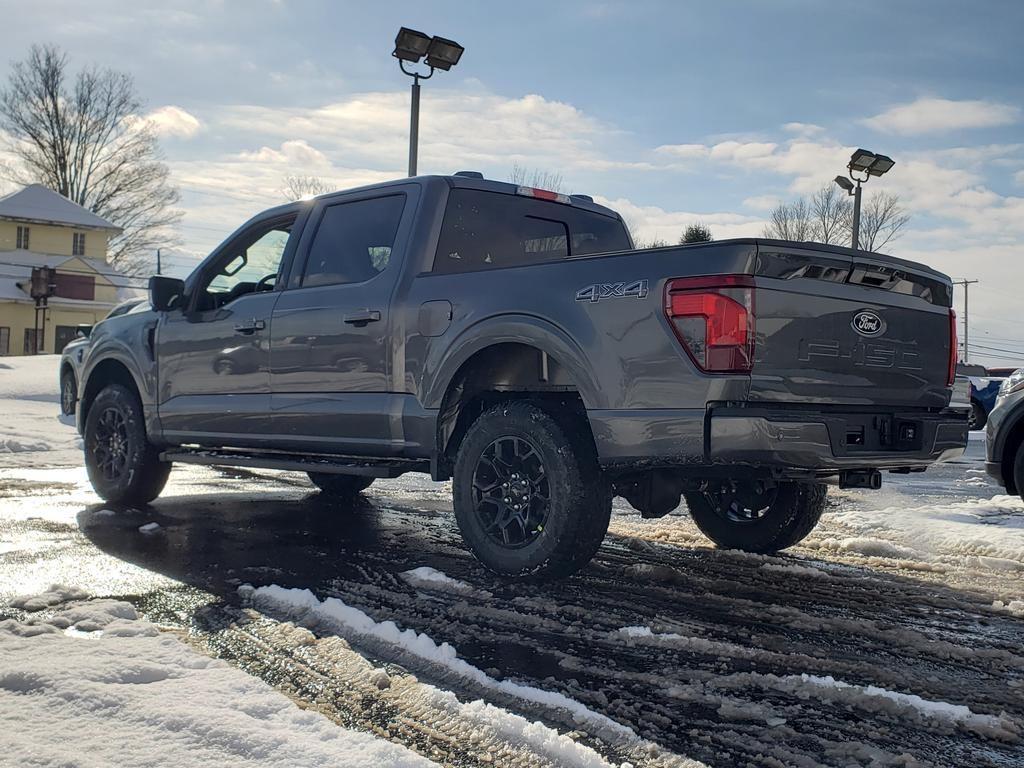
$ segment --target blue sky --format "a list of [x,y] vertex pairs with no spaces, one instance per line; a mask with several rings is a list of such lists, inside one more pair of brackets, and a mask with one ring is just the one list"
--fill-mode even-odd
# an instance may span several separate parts
[[0,79],[33,42],[54,42],[66,49],[75,64],[91,62],[133,72],[183,198],[182,247],[172,261],[182,271],[249,215],[278,201],[286,173],[321,175],[340,188],[403,175],[406,161],[408,82],[390,56],[394,34],[402,24],[460,41],[467,49],[460,65],[424,84],[420,172],[472,169],[506,179],[513,162],[560,173],[568,190],[592,194],[621,211],[641,237],[674,240],[684,225],[700,219],[721,237],[759,234],[773,203],[811,192],[841,172],[851,149],[860,145],[895,157],[895,170],[866,189],[898,192],[912,217],[907,233],[888,250],[895,255],[922,260],[955,276],[981,279],[971,290],[972,344],[1024,353],[1024,318],[1018,313],[1024,257],[1024,52],[1024,2],[809,2],[804,0],[693,2],[270,2],[11,2],[0,0],[6,34]]

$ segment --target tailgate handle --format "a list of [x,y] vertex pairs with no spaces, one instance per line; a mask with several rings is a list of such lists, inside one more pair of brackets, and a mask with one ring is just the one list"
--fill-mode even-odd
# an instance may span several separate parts
[[372,322],[377,322],[381,320],[381,312],[377,310],[364,310],[362,311],[348,314],[343,317],[343,321],[347,324],[353,325],[357,327],[363,327]]

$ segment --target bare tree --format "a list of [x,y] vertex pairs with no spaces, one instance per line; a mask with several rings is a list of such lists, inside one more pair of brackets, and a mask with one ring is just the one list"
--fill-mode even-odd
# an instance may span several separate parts
[[852,205],[848,196],[834,184],[828,184],[820,189],[811,196],[809,206],[813,222],[813,230],[811,240],[826,244],[848,244],[851,230]]
[[156,247],[168,247],[176,242],[169,228],[180,220],[182,214],[174,208],[180,198],[169,180],[169,170],[161,156],[156,135],[139,114],[142,105],[129,74],[89,67],[80,71],[71,83],[66,55],[53,45],[33,45],[25,61],[14,63],[6,89],[0,90],[0,127],[7,137],[7,149],[17,160],[3,169],[5,177],[18,184],[41,183],[122,228],[123,232],[111,241],[107,261],[131,274],[142,270]]
[[768,238],[797,241],[808,241],[814,238],[815,222],[812,210],[805,199],[800,198],[792,203],[782,203],[775,207],[769,214],[770,220],[764,231],[763,236]]
[[698,222],[687,226],[680,237],[679,244],[690,244],[713,241],[713,236],[711,230],[702,223]]
[[293,201],[318,196],[335,190],[334,184],[318,176],[306,175],[287,175],[280,193],[290,201]]
[[563,192],[563,178],[560,173],[528,168],[515,161],[509,176],[509,181],[514,184],[557,192]]
[[898,195],[892,193],[880,192],[868,197],[862,208],[859,236],[859,245],[861,249],[876,252],[881,250],[889,243],[900,237],[910,218],[901,205]]

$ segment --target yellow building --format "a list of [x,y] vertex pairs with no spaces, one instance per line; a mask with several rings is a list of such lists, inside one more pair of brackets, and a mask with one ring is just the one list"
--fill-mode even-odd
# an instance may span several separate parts
[[[38,333],[40,352],[57,353],[74,337],[79,324],[94,324],[104,317],[124,296],[118,289],[128,281],[105,262],[109,239],[120,232],[118,227],[59,194],[40,185],[32,185],[0,199],[0,356],[33,354]],[[46,308],[38,310],[36,300],[30,295],[33,268],[54,267],[56,274]]]

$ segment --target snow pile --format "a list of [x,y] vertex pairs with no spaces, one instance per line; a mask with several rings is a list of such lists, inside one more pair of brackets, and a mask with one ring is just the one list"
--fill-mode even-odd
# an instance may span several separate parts
[[760,570],[771,573],[792,576],[803,576],[815,578],[831,578],[828,573],[818,568],[795,564],[782,564],[769,562],[760,566]]
[[405,581],[415,588],[439,591],[463,595],[487,596],[487,594],[460,580],[452,578],[443,572],[427,566],[423,566],[403,572],[401,576]]
[[995,600],[992,607],[996,610],[1007,613],[1020,618],[1024,618],[1024,600],[1013,600],[1006,602],[999,600]]
[[138,618],[131,604],[113,600],[79,600],[82,592],[56,586],[37,600],[21,599],[22,605],[55,607],[54,598],[63,594],[77,602],[58,604],[54,616],[35,622],[0,621],[0,719],[4,724],[4,763],[12,765],[65,765],[72,753],[92,765],[135,765],[179,767],[186,765],[244,766],[255,768],[292,768],[296,766],[426,766],[434,764],[396,744],[339,727],[318,713],[304,711],[261,681],[222,662],[200,654]]
[[762,659],[767,652],[758,648],[747,647],[728,642],[684,635],[670,632],[656,632],[645,626],[629,626],[610,633],[611,638],[624,638],[627,643],[655,647],[669,648],[724,658]]
[[799,698],[812,699],[832,704],[856,707],[865,711],[885,713],[895,716],[942,722],[954,727],[960,727],[983,736],[1010,742],[1019,742],[1022,732],[1021,725],[1004,713],[997,716],[975,713],[968,706],[924,699],[918,695],[898,692],[872,685],[856,685],[837,680],[830,676],[819,676],[807,674],[781,676],[748,672],[724,676],[708,683],[717,688],[742,688],[752,686],[788,693]]
[[321,602],[310,590],[285,588],[275,585],[257,588],[243,584],[239,589],[240,596],[260,609],[283,613],[291,620],[304,625],[322,625],[358,644],[380,644],[397,649],[477,685],[497,691],[529,704],[568,713],[575,723],[588,727],[599,736],[613,742],[635,742],[639,739],[631,729],[562,694],[515,683],[509,680],[495,680],[478,668],[459,658],[456,649],[447,643],[436,644],[430,637],[411,628],[402,630],[393,621],[377,622],[364,612],[346,604],[338,598],[327,598]]
[[807,541],[807,546],[838,553],[852,553],[883,560],[897,560],[903,563],[944,564],[1007,572],[1024,571],[1024,502],[1017,496],[998,495],[988,499],[975,499],[922,506],[891,507],[880,509],[851,508],[833,512],[831,520],[853,535],[844,538],[832,537]]
[[155,533],[160,530],[160,525],[156,522],[150,522],[138,527],[138,532],[145,534],[150,534]]
[[0,364],[0,413],[4,414],[0,422],[0,466],[34,466],[40,463],[39,452],[46,452],[46,464],[81,464],[82,443],[72,420],[60,416],[58,374],[60,358],[57,354],[25,357],[5,357]]

